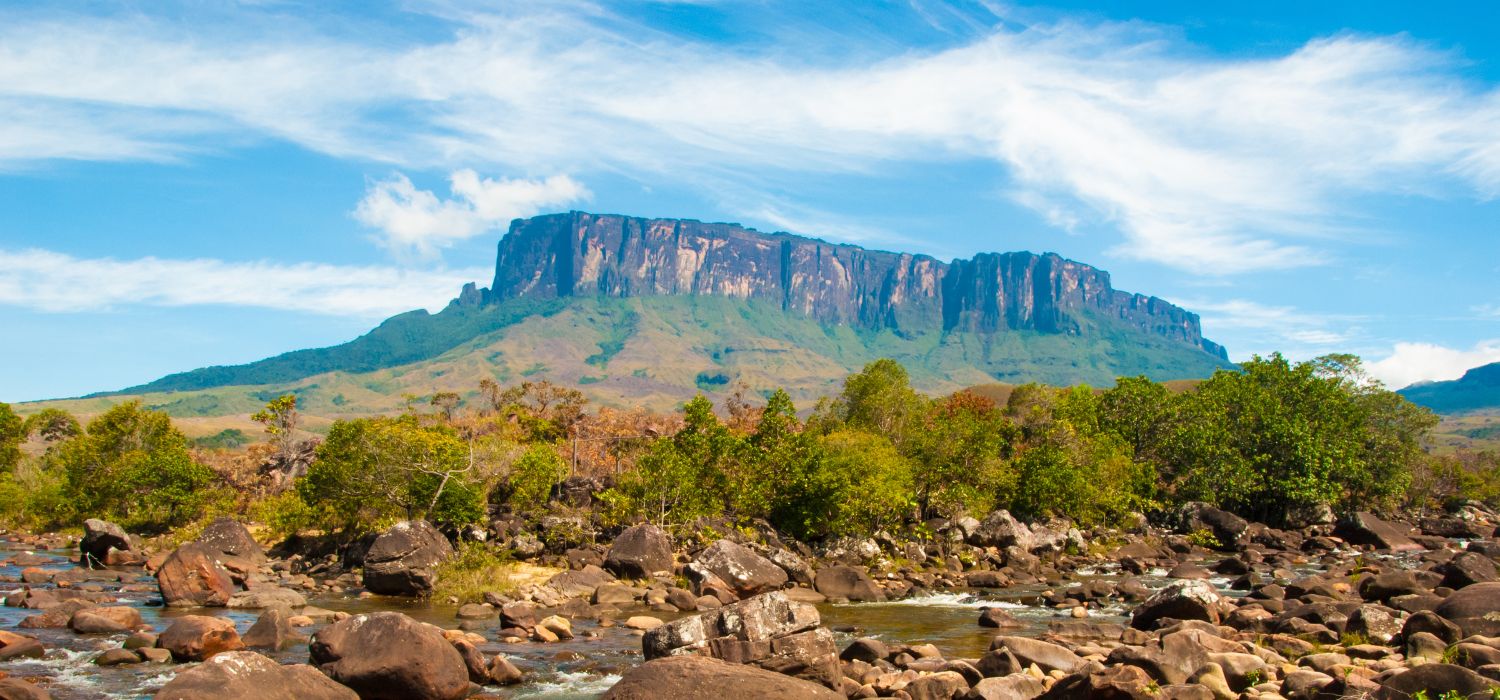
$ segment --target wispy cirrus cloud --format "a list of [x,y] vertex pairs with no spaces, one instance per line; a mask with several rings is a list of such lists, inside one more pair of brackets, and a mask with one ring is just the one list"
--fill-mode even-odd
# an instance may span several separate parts
[[[794,48],[752,54],[628,23],[604,7],[581,3],[497,10],[445,3],[449,34],[368,44],[312,26],[221,42],[225,29],[150,19],[11,17],[0,30],[0,104],[21,107],[0,124],[0,163],[14,167],[41,159],[163,159],[230,138],[285,140],[320,152],[412,167],[450,169],[461,164],[537,172],[618,173],[691,187],[703,182],[735,181],[751,192],[772,173],[862,172],[917,162],[986,160],[1004,166],[1013,198],[1064,229],[1084,221],[1109,223],[1120,232],[1116,253],[1211,275],[1326,263],[1323,239],[1358,229],[1354,197],[1385,192],[1490,198],[1500,195],[1500,89],[1466,81],[1456,57],[1404,38],[1343,35],[1318,39],[1282,56],[1234,60],[1206,56],[1172,34],[1139,24],[1066,21],[1018,26],[997,15],[980,17],[964,40],[933,48],[835,58]],[[393,245],[436,245],[479,224],[461,214],[437,233],[420,220],[454,214],[396,183],[382,192],[410,217],[378,220],[408,234],[390,234]],[[748,194],[741,210],[752,213],[766,198]]]
[[149,257],[127,260],[83,258],[46,250],[30,249],[0,252],[0,304],[47,312],[99,311],[127,305],[173,307],[207,305],[237,306],[378,319],[416,308],[441,309],[465,282],[486,280],[490,272],[482,268],[455,270],[411,270],[379,266],[346,266],[310,263],[233,262],[211,259],[164,259]]

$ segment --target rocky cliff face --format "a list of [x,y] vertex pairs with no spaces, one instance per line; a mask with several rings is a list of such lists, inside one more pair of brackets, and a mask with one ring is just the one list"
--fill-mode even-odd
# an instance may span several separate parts
[[714,295],[768,301],[827,323],[914,333],[932,330],[998,333],[1014,329],[1053,334],[1080,334],[1089,319],[1111,318],[1153,335],[1180,341],[1222,358],[1225,349],[1202,338],[1197,316],[1160,299],[1113,290],[1107,272],[1051,254],[988,253],[947,264],[927,256],[876,251],[780,233],[766,234],[733,225],[669,219],[647,219],[575,212],[517,220],[500,242],[495,278],[490,291],[467,290],[459,303],[506,300],[521,297],[550,298],[576,296]]

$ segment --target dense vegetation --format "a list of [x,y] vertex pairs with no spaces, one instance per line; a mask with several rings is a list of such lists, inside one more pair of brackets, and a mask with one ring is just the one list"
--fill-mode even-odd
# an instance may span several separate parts
[[[1003,507],[1026,519],[1068,518],[1082,525],[1108,524],[1199,499],[1268,523],[1295,524],[1320,511],[1438,507],[1464,497],[1500,503],[1500,460],[1490,453],[1431,456],[1422,447],[1436,417],[1365,377],[1353,356],[1330,356],[1297,364],[1273,354],[1179,392],[1143,377],[1121,377],[1112,388],[1019,386],[1000,402],[967,390],[934,398],[913,390],[905,368],[891,360],[877,360],[845,380],[841,391],[801,415],[786,391],[774,390],[760,406],[742,386],[717,413],[708,398],[696,396],[676,416],[589,408],[579,391],[541,381],[505,387],[485,380],[468,404],[455,392],[410,399],[405,414],[342,420],[332,426],[309,465],[299,439],[296,396],[275,397],[258,415],[268,440],[243,451],[192,449],[165,414],[124,403],[82,425],[61,411],[42,411],[24,420],[0,403],[0,507],[12,519],[36,527],[72,526],[85,517],[111,517],[133,528],[161,530],[236,508],[284,533],[314,530],[354,535],[418,516],[455,531],[505,512],[523,517],[570,509],[559,498],[568,476],[591,477],[607,483],[591,513],[609,524],[645,520],[671,525],[723,518],[743,522],[759,519],[806,541],[916,527],[934,517],[978,516]],[[264,474],[294,474],[280,489],[268,487]]]

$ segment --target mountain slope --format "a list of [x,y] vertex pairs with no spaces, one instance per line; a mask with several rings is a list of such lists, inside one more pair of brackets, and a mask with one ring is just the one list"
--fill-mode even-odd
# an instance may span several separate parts
[[1201,378],[1228,364],[1223,348],[1201,337],[1197,316],[1159,299],[1113,290],[1107,272],[1050,254],[1006,253],[944,263],[924,256],[873,251],[785,234],[764,234],[728,224],[568,213],[516,221],[500,242],[492,288],[469,286],[441,313],[410,312],[389,319],[366,335],[339,346],[297,351],[249,364],[192,370],[118,392],[87,397],[102,404],[132,395],[179,415],[220,415],[245,412],[283,391],[296,390],[307,410],[323,415],[397,410],[404,394],[423,396],[439,390],[471,394],[485,376],[512,382],[531,377],[578,385],[599,403],[670,408],[697,391],[715,393],[740,380],[758,388],[782,386],[804,402],[834,390],[846,374],[879,357],[894,357],[910,367],[916,385],[933,392],[992,382],[1109,383],[1118,375],[1146,374],[1158,379]]
[[[504,383],[543,378],[576,386],[598,404],[671,410],[696,391],[719,393],[740,380],[759,390],[785,386],[802,406],[836,391],[845,375],[880,357],[893,357],[909,367],[914,384],[927,392],[945,392],[994,381],[1109,384],[1117,374],[1146,374],[1162,379],[1205,376],[1223,364],[1211,355],[1169,340],[1144,338],[1112,319],[1090,320],[1078,337],[1021,330],[987,338],[973,333],[928,334],[905,337],[889,330],[873,331],[826,325],[762,301],[699,296],[666,296],[631,298],[577,298],[545,308],[545,313],[520,313],[507,302],[485,307],[452,307],[423,321],[437,336],[451,331],[443,325],[493,328],[428,359],[365,372],[329,371],[293,380],[178,390],[144,390],[50,404],[89,414],[128,396],[178,416],[208,416],[249,413],[280,393],[297,393],[305,413],[321,416],[354,415],[401,410],[405,395],[425,396],[437,391],[453,391],[473,400],[481,378],[493,377]],[[272,363],[255,370],[261,374],[278,368]]]
[[1427,407],[1439,413],[1455,413],[1475,410],[1500,408],[1500,362],[1469,369],[1462,377],[1456,380],[1420,383],[1402,389],[1398,392],[1413,402]]

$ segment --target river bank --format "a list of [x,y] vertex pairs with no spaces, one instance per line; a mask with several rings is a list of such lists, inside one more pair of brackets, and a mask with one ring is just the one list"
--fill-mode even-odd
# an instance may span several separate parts
[[[944,523],[926,542],[881,537],[818,549],[750,533],[687,545],[647,525],[630,528],[602,546],[535,558],[546,576],[472,604],[369,593],[372,569],[412,584],[431,574],[422,542],[404,530],[386,534],[404,541],[390,565],[330,566],[328,559],[264,551],[238,523],[218,523],[177,552],[137,550],[128,536],[96,558],[116,565],[90,569],[77,564],[108,528],[94,526],[81,544],[58,537],[7,536],[0,559],[0,628],[39,643],[38,659],[14,636],[0,650],[0,671],[59,698],[148,698],[202,664],[178,653],[125,655],[124,646],[156,646],[175,623],[205,615],[233,625],[234,647],[257,638],[252,628],[270,619],[274,644],[255,650],[284,665],[318,664],[318,640],[336,627],[394,612],[431,627],[468,662],[461,695],[510,698],[584,698],[652,682],[650,658],[687,651],[807,678],[848,697],[1097,697],[1110,688],[1137,697],[1315,697],[1378,692],[1411,668],[1427,665],[1449,675],[1422,682],[1493,685],[1500,672],[1500,590],[1495,575],[1494,513],[1471,506],[1411,528],[1367,515],[1294,531],[1271,529],[1201,507],[1173,528],[1081,532],[1054,524],[1020,524],[1001,510],[980,521]],[[101,631],[77,621],[115,607],[133,610],[122,630]],[[203,574],[175,581],[171,571],[204,546]],[[777,621],[760,630],[726,629],[724,619],[760,615]]]

